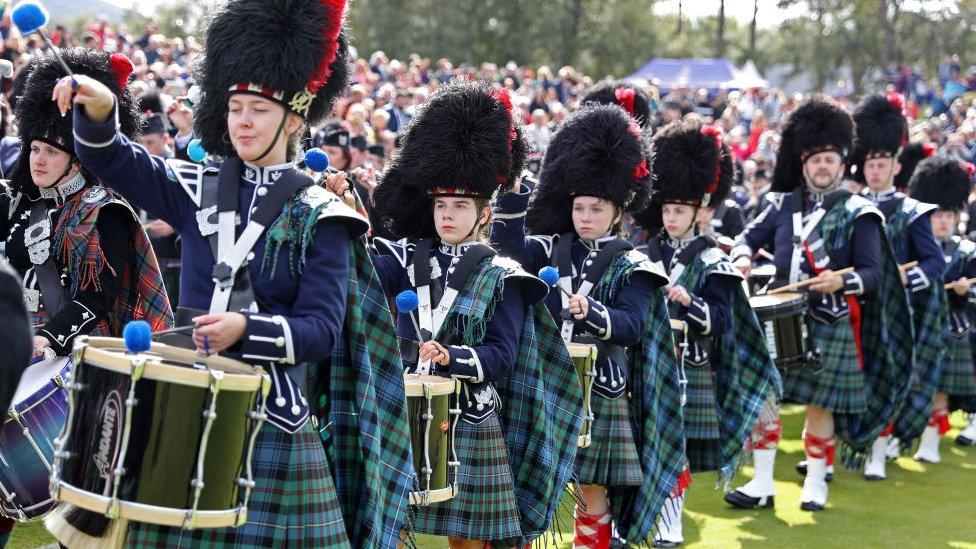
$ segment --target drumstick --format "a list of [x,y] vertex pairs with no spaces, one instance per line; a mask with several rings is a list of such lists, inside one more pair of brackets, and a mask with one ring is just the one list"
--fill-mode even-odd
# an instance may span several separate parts
[[918,261],[912,261],[898,266],[899,270],[904,271],[906,271],[915,267],[918,266]]
[[[816,278],[808,278],[810,279],[803,280],[784,286],[766,292],[766,295],[771,295],[790,291],[806,287],[812,284],[816,281]],[[837,271],[833,271],[833,274],[842,275],[849,274],[854,272],[854,267],[849,267]]]
[[157,336],[165,335],[174,333],[178,333],[191,331],[197,326],[193,325],[185,325],[154,332],[152,332],[152,336],[156,337]]
[[[976,284],[976,276],[971,278],[962,279],[964,280],[970,285]],[[946,283],[944,286],[945,289],[951,289],[954,284],[960,280],[958,280],[954,282]]]
[[418,309],[419,305],[419,296],[412,290],[404,290],[397,295],[395,299],[395,303],[398,311],[408,315],[415,329],[419,342],[424,344],[424,334],[420,327],[417,318],[413,315],[414,311]]

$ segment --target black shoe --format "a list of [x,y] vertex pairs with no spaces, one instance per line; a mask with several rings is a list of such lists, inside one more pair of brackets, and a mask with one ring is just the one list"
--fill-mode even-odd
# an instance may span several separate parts
[[810,501],[808,502],[801,502],[801,510],[815,512],[822,511],[826,508],[824,505]]
[[864,475],[865,480],[872,481],[881,481],[886,480],[886,476],[874,475]]
[[654,548],[667,548],[676,547],[682,545],[682,542],[678,542],[663,540],[655,540],[653,544]]
[[[802,476],[805,477],[807,473],[807,468],[805,459],[797,463],[795,467],[796,471]],[[834,473],[829,471],[825,473],[825,477],[824,479],[826,483],[832,483]]]
[[962,446],[976,446],[976,440],[971,439],[962,435],[958,435],[955,440],[955,444]]
[[760,497],[755,497],[749,496],[737,490],[725,494],[724,498],[726,502],[734,507],[742,509],[774,509],[774,496],[768,496],[764,498]]

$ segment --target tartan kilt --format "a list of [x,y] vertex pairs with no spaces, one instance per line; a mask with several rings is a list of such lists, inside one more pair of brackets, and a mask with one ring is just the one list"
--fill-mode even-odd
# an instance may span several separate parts
[[844,318],[833,324],[826,324],[807,315],[808,327],[814,343],[821,353],[819,366],[810,366],[789,369],[782,374],[784,386],[784,400],[817,406],[836,413],[853,414],[864,413],[867,409],[865,376],[860,368],[853,332],[849,318]]
[[976,397],[976,369],[974,365],[970,342],[968,336],[962,340],[947,338],[946,351],[942,358],[943,364],[943,370],[939,385],[938,391],[952,396],[965,397]]
[[263,424],[255,442],[252,464],[255,486],[251,493],[246,524],[240,527],[185,531],[178,528],[131,522],[126,547],[160,548],[183,547],[349,547],[328,461],[318,433],[308,421],[299,431],[292,435],[268,423]]
[[505,440],[497,413],[493,413],[481,423],[473,424],[462,419],[458,421],[455,444],[458,459],[461,463],[458,475],[458,491],[454,498],[426,506],[413,507],[412,530],[418,533],[490,542],[500,542],[508,546],[518,545],[521,537],[521,530],[512,474]]
[[713,372],[709,366],[697,367],[691,367],[686,364],[685,369],[688,381],[687,388],[687,400],[684,409],[684,426],[686,437],[690,439],[717,439],[721,436],[717,410],[717,406],[713,382]]
[[643,480],[640,459],[634,438],[630,416],[628,398],[624,395],[614,399],[608,399],[594,392],[591,397],[591,406],[594,418],[591,428],[591,443],[589,447],[578,449],[576,465],[576,478],[579,484],[609,486],[640,486]]

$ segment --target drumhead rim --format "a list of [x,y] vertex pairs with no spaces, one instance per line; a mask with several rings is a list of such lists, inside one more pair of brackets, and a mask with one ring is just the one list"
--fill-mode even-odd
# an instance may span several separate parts
[[404,383],[406,396],[411,397],[421,397],[425,396],[424,388],[425,384],[430,386],[430,395],[435,396],[450,395],[460,391],[460,384],[457,379],[426,375],[416,374],[404,373]]
[[595,360],[597,353],[597,349],[596,345],[587,343],[565,342],[572,358],[585,358],[589,357]]

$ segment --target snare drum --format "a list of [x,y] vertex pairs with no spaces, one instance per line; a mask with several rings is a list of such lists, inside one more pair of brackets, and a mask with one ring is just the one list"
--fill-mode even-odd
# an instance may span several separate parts
[[460,463],[457,457],[454,442],[457,423],[461,411],[457,404],[461,384],[456,379],[405,373],[404,378],[414,467],[417,479],[417,491],[411,492],[409,496],[411,505],[427,505],[452,499],[457,493],[457,479]]
[[754,311],[762,327],[771,356],[779,369],[787,369],[819,362],[819,352],[813,344],[808,328],[806,316],[806,299],[804,294],[783,292],[779,294],[755,296],[749,299],[750,305]]
[[0,508],[5,515],[15,520],[26,521],[40,517],[57,504],[50,494],[50,473],[55,451],[54,442],[63,428],[68,414],[67,393],[64,388],[71,365],[69,357],[59,357],[31,365],[23,372],[6,419],[0,429]]
[[265,418],[264,403],[272,382],[262,369],[219,356],[201,357],[195,351],[154,343],[147,353],[128,354],[121,339],[80,337],[75,342],[72,371],[68,385],[69,404],[68,419],[57,445],[51,490],[57,499],[113,519],[122,518],[140,522],[184,528],[218,528],[245,524],[248,498],[254,485],[251,475],[251,457],[256,437]]
[[591,407],[591,400],[593,379],[596,375],[596,368],[597,350],[596,345],[567,342],[567,346],[574,363],[583,393],[583,410],[584,414],[580,434],[578,438],[577,446],[581,448],[589,447],[591,443],[591,430],[594,417]]

